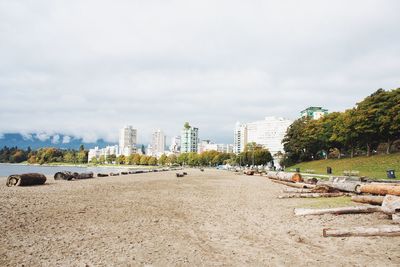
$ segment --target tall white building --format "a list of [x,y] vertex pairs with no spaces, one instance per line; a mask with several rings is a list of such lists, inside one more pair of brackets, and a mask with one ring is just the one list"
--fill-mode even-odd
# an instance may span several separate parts
[[159,129],[152,133],[152,153],[157,155],[159,154],[163,154],[165,151],[166,135]]
[[182,153],[193,152],[197,152],[198,150],[198,133],[199,129],[195,127],[191,127],[188,123],[185,123],[184,129],[182,130],[181,137],[181,151]]
[[170,151],[175,154],[180,152],[181,148],[181,136],[174,136],[171,140]]
[[132,126],[126,126],[120,130],[119,144],[120,154],[123,155],[128,156],[136,152],[137,134],[137,130],[132,128]]
[[94,149],[89,149],[88,158],[88,162],[92,161],[94,157],[95,158],[99,160],[100,156],[104,156],[106,158],[110,155],[117,155],[118,153],[118,145],[113,145],[115,146],[107,146],[104,148],[100,148],[96,146]]
[[242,124],[239,122],[237,122],[235,126],[234,135],[233,153],[242,153],[247,143],[247,128],[246,124]]
[[283,152],[283,146],[282,141],[286,133],[288,127],[291,125],[292,121],[290,120],[278,117],[267,117],[263,120],[257,121],[245,124],[245,125],[238,123],[237,122],[235,130],[234,151],[235,153],[239,153],[243,151],[245,144],[253,142],[262,145],[270,151],[272,155],[273,155],[279,151]]

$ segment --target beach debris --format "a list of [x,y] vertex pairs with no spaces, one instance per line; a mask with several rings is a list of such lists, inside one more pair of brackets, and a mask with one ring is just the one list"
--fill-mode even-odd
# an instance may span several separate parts
[[17,175],[19,174],[14,175],[10,175],[7,179],[6,184],[8,187],[17,186],[24,186],[37,185],[41,185],[45,183],[46,181],[46,176],[42,174],[38,173],[25,173],[27,174],[23,174]]
[[384,197],[384,196],[365,195],[364,195],[354,195],[356,196],[352,196],[351,199],[353,202],[364,203],[374,205],[382,205]]
[[110,175],[111,176],[119,176],[120,174],[119,173],[115,173],[111,172]]
[[87,179],[94,178],[94,176],[93,172],[89,172],[85,173],[80,173],[74,178],[77,179]]
[[183,175],[188,175],[188,173],[187,172],[183,172]]
[[315,185],[303,183],[297,183],[289,182],[278,180],[271,180],[272,182],[282,184],[290,187],[299,188],[314,188],[317,186]]
[[76,178],[79,174],[77,172],[63,171],[62,172],[58,172],[54,174],[54,179],[57,180],[71,180]]
[[297,216],[315,215],[332,214],[348,214],[369,213],[378,212],[382,211],[382,207],[378,206],[368,205],[364,206],[352,206],[348,207],[330,208],[321,209],[303,208],[295,208],[293,213]]
[[121,175],[128,175],[128,172],[121,172]]
[[107,177],[110,175],[102,173],[98,173],[97,176],[98,177]]
[[283,195],[278,196],[279,199],[296,198],[313,198],[330,197],[335,197],[348,196],[349,194],[350,193],[338,192],[336,193],[299,193]]
[[373,194],[378,195],[393,195],[400,196],[400,185],[396,184],[382,184],[372,183],[370,184],[366,184],[361,186],[360,188],[360,192],[365,193]]
[[323,236],[326,237],[340,237],[361,236],[365,237],[372,236],[400,236],[400,225],[379,225],[381,226],[367,227],[360,227],[344,228],[338,229],[324,228],[323,231]]
[[243,173],[250,176],[254,175],[255,171],[253,170],[244,170],[244,172]]
[[382,211],[387,214],[394,214],[398,212],[400,212],[400,197],[398,196],[390,195],[386,195],[382,203]]
[[185,175],[180,173],[176,173],[176,177],[180,178],[178,177],[184,177]]
[[270,179],[285,181],[290,182],[302,182],[304,181],[300,173],[292,172],[268,172],[266,176]]
[[204,169],[202,168],[199,170],[202,172],[204,172]]
[[329,181],[319,181],[318,184],[330,186],[331,187],[341,191],[357,193],[361,193],[360,189],[363,184],[359,181],[353,180],[349,180],[348,178],[334,177]]
[[313,193],[313,189],[309,189],[305,188],[307,189],[299,188],[285,188],[281,191],[284,193]]

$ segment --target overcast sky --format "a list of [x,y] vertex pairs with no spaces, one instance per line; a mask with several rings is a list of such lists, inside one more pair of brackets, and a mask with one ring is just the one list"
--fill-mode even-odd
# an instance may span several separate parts
[[323,106],[332,111],[341,111],[350,107],[379,88],[390,89],[400,87],[400,1],[369,0],[351,1],[243,1],[188,1],[154,0],[132,1],[40,1],[0,0],[0,133],[16,132],[49,135],[59,133],[82,138],[87,142],[102,138],[111,142],[118,140],[118,129],[129,123],[139,130],[139,143],[149,141],[152,130],[160,128],[169,136],[179,135],[185,120],[200,128],[200,137],[218,142],[232,143],[235,121],[249,122],[262,119],[266,116],[281,116],[293,119],[298,117],[300,111],[308,106]]

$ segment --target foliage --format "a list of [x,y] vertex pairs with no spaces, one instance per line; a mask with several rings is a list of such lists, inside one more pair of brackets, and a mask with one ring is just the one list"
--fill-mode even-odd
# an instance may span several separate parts
[[352,158],[356,153],[369,156],[376,151],[380,143],[386,143],[386,154],[392,153],[394,141],[400,139],[400,88],[386,91],[381,88],[357,104],[354,108],[341,112],[334,112],[316,120],[308,118],[301,118],[293,122],[288,129],[283,141],[285,153],[283,163],[289,166],[299,162],[327,158],[330,154],[339,157],[348,155]]

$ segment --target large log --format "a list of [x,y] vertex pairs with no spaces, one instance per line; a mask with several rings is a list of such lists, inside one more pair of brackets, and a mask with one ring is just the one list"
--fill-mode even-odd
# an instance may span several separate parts
[[74,173],[69,171],[61,171],[63,172],[59,172],[55,173],[54,178],[56,180],[71,180],[77,177],[79,174],[75,172]]
[[352,196],[351,199],[353,202],[364,203],[374,205],[382,205],[384,197],[384,196],[363,195],[362,195],[355,195],[357,196]]
[[284,193],[313,193],[313,189],[309,189],[295,188],[285,188],[281,191]]
[[312,215],[334,214],[349,214],[366,213],[370,213],[377,212],[381,211],[381,207],[369,205],[365,206],[357,206],[347,207],[333,208],[319,209],[299,208],[295,208],[294,211],[295,215],[299,216]]
[[277,180],[271,180],[272,182],[282,184],[290,187],[299,188],[313,188],[316,186],[314,185],[302,183],[296,183],[283,181]]
[[271,179],[284,181],[293,182],[302,182],[304,181],[300,173],[288,172],[268,172],[266,176]]
[[399,212],[400,212],[400,197],[398,196],[390,195],[386,195],[384,198],[382,205],[382,211],[388,214],[393,214]]
[[387,195],[387,194],[391,195],[395,195],[400,196],[400,185],[395,185],[375,184],[365,184],[360,187],[360,191],[363,193],[366,193],[378,195]]
[[89,172],[87,173],[82,173],[78,174],[78,176],[74,178],[77,179],[89,179],[94,177],[94,176],[93,172]]
[[372,236],[400,236],[400,226],[398,225],[380,225],[382,226],[368,227],[357,227],[338,229],[324,228],[323,231],[323,236],[326,237],[338,237],[361,236],[365,237]]
[[102,173],[98,173],[97,176],[98,177],[107,177],[110,175]]
[[348,193],[338,192],[340,193],[304,193],[294,194],[282,195],[278,196],[279,199],[294,198],[312,198],[331,197],[336,197],[347,196],[350,194]]
[[28,174],[14,175],[10,175],[7,179],[6,184],[8,187],[17,186],[24,186],[37,185],[41,185],[45,183],[46,181],[46,176],[42,174],[36,173],[26,173]]
[[361,183],[360,182],[341,180],[334,181],[336,180],[332,181],[326,182],[328,181],[322,181],[318,182],[318,185],[325,185],[338,190],[346,192],[361,193],[360,188],[361,187]]

